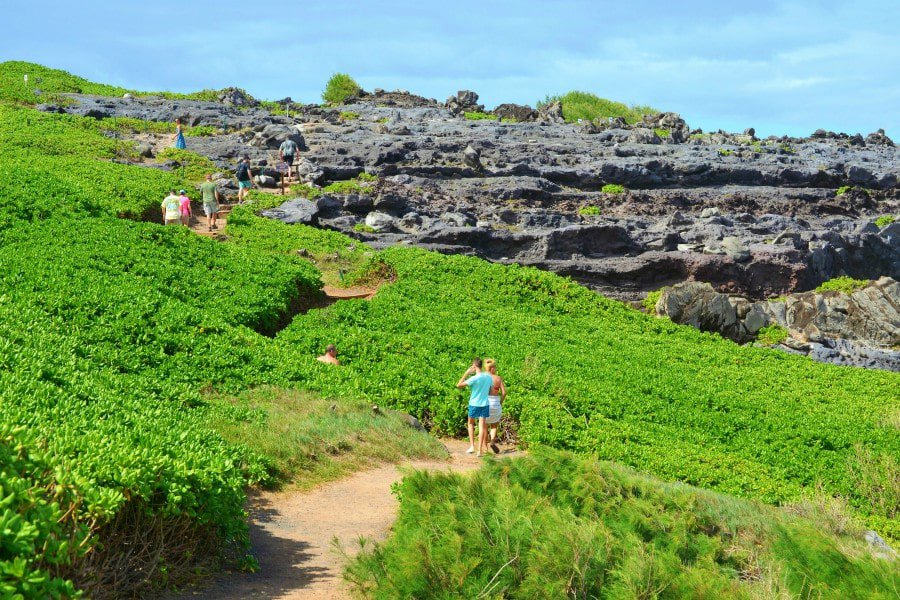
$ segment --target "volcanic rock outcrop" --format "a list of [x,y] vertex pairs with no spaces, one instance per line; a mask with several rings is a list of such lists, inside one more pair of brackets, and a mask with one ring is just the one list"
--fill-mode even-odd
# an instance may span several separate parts
[[[694,131],[675,113],[653,115],[634,125],[616,117],[600,122],[564,123],[558,102],[534,109],[502,104],[492,119],[467,120],[465,112],[484,110],[474,92],[462,91],[443,103],[402,92],[375,91],[354,97],[346,107],[296,106],[287,119],[254,106],[153,98],[106,98],[72,95],[68,102],[42,109],[99,117],[131,117],[219,127],[223,135],[189,138],[189,149],[212,158],[222,170],[233,169],[235,158],[247,152],[257,164],[272,163],[280,140],[291,135],[302,146],[304,180],[320,186],[368,172],[379,179],[359,193],[318,197],[314,215],[307,204],[294,203],[270,216],[288,215],[291,207],[304,206],[301,221],[339,230],[377,246],[407,242],[443,252],[470,254],[501,262],[516,262],[558,272],[611,296],[632,301],[660,287],[688,280],[709,282],[716,291],[761,298],[810,289],[832,277],[845,274],[857,278],[900,277],[900,224],[875,225],[876,218],[900,213],[900,155],[884,132],[851,136],[817,130],[810,138],[756,138],[751,128],[740,134]],[[276,170],[263,173],[277,179]]]

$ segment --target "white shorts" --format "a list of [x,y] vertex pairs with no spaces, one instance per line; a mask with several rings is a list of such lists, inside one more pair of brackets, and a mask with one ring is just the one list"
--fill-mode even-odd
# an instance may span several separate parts
[[495,424],[499,422],[502,414],[502,408],[499,396],[488,395],[489,407],[489,415],[486,419],[486,423],[491,424]]

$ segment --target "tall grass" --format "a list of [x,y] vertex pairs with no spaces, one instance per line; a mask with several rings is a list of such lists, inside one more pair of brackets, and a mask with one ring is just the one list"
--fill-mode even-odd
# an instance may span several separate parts
[[[297,488],[310,488],[322,482],[336,479],[371,465],[409,458],[443,459],[447,457],[446,449],[434,438],[409,426],[399,413],[382,409],[375,412],[370,404],[360,400],[332,400],[307,392],[269,387],[261,387],[235,397],[219,396],[210,398],[208,425],[229,441],[260,457],[267,465],[274,483],[287,483]],[[336,367],[322,365],[323,370]]]
[[371,598],[724,598],[894,598],[900,582],[900,572],[894,562],[874,558],[861,539],[824,530],[814,521],[786,511],[678,484],[667,484],[612,464],[563,452],[541,450],[527,457],[488,463],[472,476],[418,472],[406,478],[398,488],[402,508],[392,535],[384,544],[373,546],[364,541],[362,551],[348,566],[344,575],[358,593]]
[[606,119],[612,117],[624,117],[627,123],[631,124],[639,122],[645,114],[656,114],[660,111],[649,106],[641,105],[635,105],[629,106],[623,103],[609,100],[587,92],[571,91],[561,96],[547,96],[544,100],[537,103],[538,108],[556,101],[561,102],[563,114],[566,121],[575,122],[580,119],[590,121],[598,119]]

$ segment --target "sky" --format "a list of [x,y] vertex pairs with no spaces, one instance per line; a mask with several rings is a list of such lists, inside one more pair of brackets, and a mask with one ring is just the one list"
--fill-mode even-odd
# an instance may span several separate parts
[[546,96],[579,89],[618,101],[677,112],[693,127],[739,131],[753,126],[759,135],[807,135],[820,128],[864,135],[883,127],[889,135],[900,139],[900,6],[899,0],[836,0],[727,2],[702,0],[559,1],[404,1],[352,2],[344,0],[258,3],[197,0],[138,2],[119,1],[51,2],[15,2],[3,11],[8,25],[0,41],[0,60],[25,60],[63,69],[88,79],[140,90],[194,91],[203,88],[242,87],[258,98],[319,103],[326,80],[335,72],[348,72],[366,89],[402,89],[441,100],[461,89],[475,90],[488,109],[505,101],[532,105]]

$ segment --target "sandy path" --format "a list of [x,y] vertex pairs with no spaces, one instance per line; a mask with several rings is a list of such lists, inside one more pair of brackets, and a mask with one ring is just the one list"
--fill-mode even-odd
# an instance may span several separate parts
[[[403,477],[397,465],[386,465],[355,474],[347,478],[326,484],[308,492],[261,492],[250,499],[250,536],[254,554],[258,559],[261,567],[258,573],[225,573],[204,589],[187,591],[178,597],[185,599],[225,600],[251,598],[271,598],[297,600],[341,599],[350,597],[341,578],[342,558],[331,549],[334,537],[351,554],[360,535],[377,540],[385,539],[396,517],[398,505],[390,490],[391,484]],[[452,456],[448,462],[418,461],[405,464],[419,469],[469,471],[479,467],[479,459],[465,453],[468,443],[456,440],[443,440]],[[513,455],[514,449],[503,447],[503,455]]]

